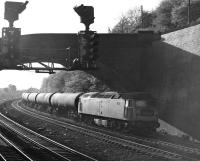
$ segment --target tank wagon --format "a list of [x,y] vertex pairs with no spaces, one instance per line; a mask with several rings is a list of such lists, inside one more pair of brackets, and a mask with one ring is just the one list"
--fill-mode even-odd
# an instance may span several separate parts
[[139,128],[144,129],[155,131],[159,126],[158,119],[158,115],[157,111],[153,107],[155,102],[149,94],[145,93],[129,93],[107,92],[91,92],[87,93],[22,93],[22,99],[32,103],[45,104],[57,109],[63,109],[67,112],[74,113],[79,120],[90,123],[93,122],[97,124],[102,126],[119,128],[124,127],[131,129]]

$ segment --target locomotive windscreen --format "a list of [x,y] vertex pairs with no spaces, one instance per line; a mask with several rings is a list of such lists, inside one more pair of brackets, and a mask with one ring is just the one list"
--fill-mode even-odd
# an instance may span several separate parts
[[154,97],[152,97],[152,95],[148,93],[139,92],[136,92],[132,93],[120,93],[121,98],[128,100],[126,99],[132,99],[144,101],[149,105],[153,105],[153,107],[156,103],[156,101]]

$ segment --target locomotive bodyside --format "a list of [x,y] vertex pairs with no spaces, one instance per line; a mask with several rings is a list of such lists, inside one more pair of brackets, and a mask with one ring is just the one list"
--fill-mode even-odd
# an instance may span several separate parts
[[124,120],[128,120],[127,119],[123,117],[125,101],[122,99],[115,99],[115,100],[104,98],[93,98],[87,97],[89,98],[80,98],[79,108],[78,109],[78,113],[83,114],[93,115],[95,116],[109,118]]

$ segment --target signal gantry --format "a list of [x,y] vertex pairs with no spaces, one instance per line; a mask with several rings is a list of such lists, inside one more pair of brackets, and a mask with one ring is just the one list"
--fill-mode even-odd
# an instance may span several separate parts
[[[25,35],[21,36],[21,28],[14,28],[14,22],[19,19],[19,14],[25,10],[28,0],[24,3],[20,2],[16,2],[6,1],[5,4],[5,8],[4,19],[9,22],[9,27],[4,27],[2,30],[2,37],[0,40],[0,69],[34,70],[38,73],[54,73],[54,70],[88,70],[97,68],[96,61],[98,57],[98,45],[99,37],[96,31],[91,31],[89,28],[92,23],[94,23],[94,8],[91,6],[86,6],[82,5],[74,7],[75,12],[80,16],[81,21],[85,26],[85,30],[77,33],[79,34],[65,34],[67,43],[62,46],[55,44],[58,43],[52,40],[60,41],[59,38],[63,35],[49,34],[45,34]],[[60,68],[55,68],[54,63],[60,63],[64,67]],[[43,66],[41,67],[33,67],[34,62],[40,63],[38,64]],[[43,37],[43,42],[41,47],[41,37]],[[55,57],[53,53],[60,53]],[[55,43],[53,46],[51,40]],[[29,44],[37,44],[34,46]],[[61,42],[63,39],[61,37]]]

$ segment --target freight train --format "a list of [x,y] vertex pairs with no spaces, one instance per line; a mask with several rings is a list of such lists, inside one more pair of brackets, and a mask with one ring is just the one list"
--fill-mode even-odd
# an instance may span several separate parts
[[158,115],[157,111],[153,107],[155,102],[149,94],[145,93],[129,93],[107,92],[91,92],[87,93],[22,93],[22,100],[26,102],[47,105],[53,109],[65,111],[69,115],[78,118],[78,120],[83,121],[89,123],[94,123],[102,126],[114,128],[138,129],[145,129],[149,131],[155,131],[159,126],[158,119]]

